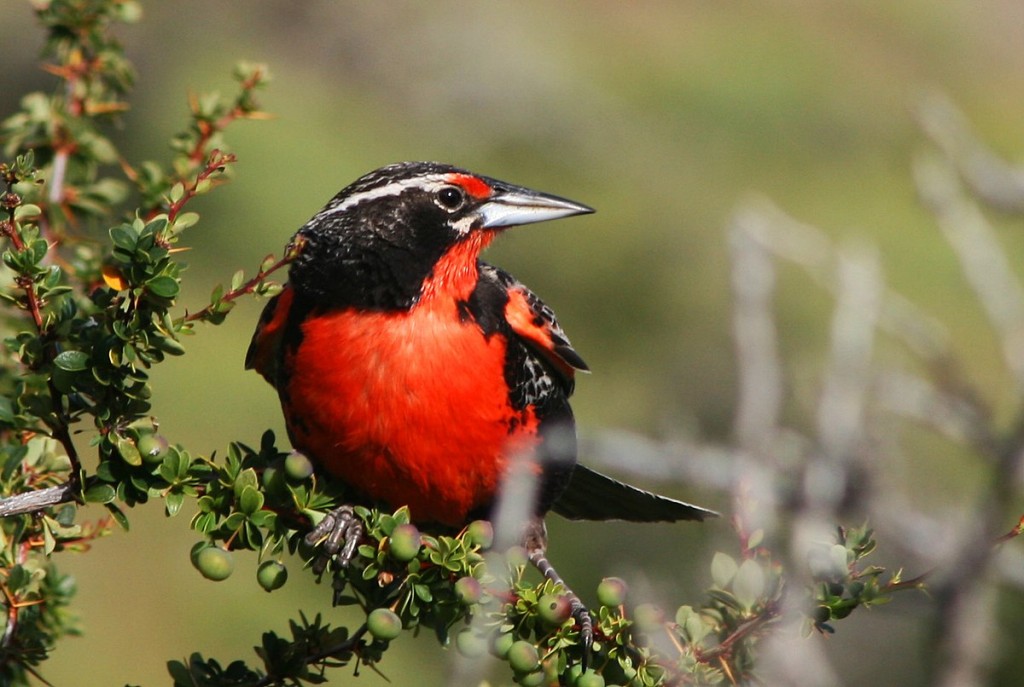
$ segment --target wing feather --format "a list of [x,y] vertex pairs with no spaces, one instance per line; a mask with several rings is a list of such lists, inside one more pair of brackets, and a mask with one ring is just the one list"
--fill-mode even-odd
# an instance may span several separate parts
[[505,296],[503,315],[509,327],[531,350],[551,366],[563,379],[571,390],[575,371],[589,371],[587,364],[573,347],[551,308],[544,304],[538,296],[511,275],[493,266],[481,263],[481,280],[487,280],[498,285]]
[[281,293],[270,300],[264,308],[246,354],[245,369],[254,369],[273,386],[277,387],[281,347],[294,294],[290,286],[286,285]]

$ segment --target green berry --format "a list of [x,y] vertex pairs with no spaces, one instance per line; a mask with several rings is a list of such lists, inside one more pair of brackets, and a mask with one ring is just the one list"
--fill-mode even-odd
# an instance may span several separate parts
[[529,558],[526,549],[522,546],[517,545],[509,548],[505,553],[505,557],[508,565],[516,567],[524,566],[529,563]]
[[190,551],[190,561],[194,567],[198,567],[198,555],[202,550],[211,546],[211,544],[207,541],[200,541],[193,545]]
[[466,539],[469,544],[477,546],[483,549],[487,549],[493,544],[494,534],[493,527],[490,522],[482,520],[476,520],[469,524],[466,531]]
[[456,648],[461,655],[468,658],[477,658],[483,656],[487,650],[487,643],[485,638],[470,628],[465,628],[456,635],[455,642]]
[[517,673],[529,673],[536,670],[540,665],[540,661],[539,654],[536,647],[530,642],[523,640],[517,640],[510,647],[507,655],[507,659],[512,669]]
[[605,681],[602,675],[591,670],[584,673],[581,673],[574,683],[574,687],[605,687]]
[[479,581],[472,577],[466,576],[457,580],[454,585],[454,591],[457,597],[462,604],[467,605],[478,603],[482,596],[482,587]]
[[314,467],[310,459],[303,454],[297,451],[293,451],[284,459],[284,467],[286,475],[291,479],[295,481],[302,481],[310,477],[314,471]]
[[161,463],[168,452],[169,446],[167,439],[159,434],[148,432],[141,435],[137,441],[136,446],[143,459],[146,463],[152,464]]
[[221,581],[227,579],[232,573],[235,566],[231,552],[216,546],[206,546],[195,554],[194,564],[198,571],[206,578],[215,581]]
[[400,617],[393,611],[387,608],[378,608],[371,611],[367,618],[367,628],[371,635],[376,639],[386,641],[392,640],[399,636],[402,630],[402,623]]
[[556,627],[561,625],[568,620],[572,613],[571,604],[566,596],[558,594],[545,594],[538,600],[538,615],[541,620],[548,625]]
[[656,631],[664,625],[664,615],[661,609],[654,605],[649,603],[645,603],[637,606],[634,610],[633,616],[637,629],[642,632],[648,633]]
[[268,491],[275,491],[282,488],[284,477],[282,469],[276,466],[270,466],[265,468],[262,474],[262,483]]
[[523,687],[541,687],[548,683],[546,674],[541,668],[527,673],[515,675],[515,682]]
[[628,587],[625,581],[617,577],[607,577],[600,582],[597,588],[597,595],[599,603],[604,606],[615,607],[624,604],[628,591]]
[[257,580],[261,587],[268,592],[281,588],[287,581],[288,573],[287,569],[281,562],[275,561],[265,561],[257,568]]
[[395,527],[389,539],[389,552],[391,557],[398,562],[407,562],[417,557],[422,544],[422,540],[419,530],[409,522]]
[[515,640],[514,636],[510,633],[498,633],[493,636],[489,647],[490,651],[495,657],[503,659],[507,658],[509,651]]

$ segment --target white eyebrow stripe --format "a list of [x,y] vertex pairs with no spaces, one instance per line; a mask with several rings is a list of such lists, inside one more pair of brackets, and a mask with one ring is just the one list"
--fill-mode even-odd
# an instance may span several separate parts
[[396,195],[413,188],[420,188],[426,191],[434,191],[452,183],[448,180],[450,175],[446,173],[422,176],[404,179],[356,193],[346,198],[336,205],[325,207],[314,219],[321,219],[337,213],[341,213],[363,202],[378,198]]

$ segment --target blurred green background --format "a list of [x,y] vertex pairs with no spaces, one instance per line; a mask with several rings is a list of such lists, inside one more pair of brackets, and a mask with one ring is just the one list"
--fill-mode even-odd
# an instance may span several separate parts
[[[128,159],[165,159],[166,141],[185,121],[186,93],[232,88],[228,75],[236,58],[267,62],[275,79],[261,98],[273,121],[238,123],[227,135],[239,159],[234,183],[194,204],[204,220],[187,238],[191,267],[182,304],[200,307],[214,285],[282,248],[294,230],[342,186],[370,169],[401,159],[435,159],[578,200],[599,209],[595,216],[516,230],[490,249],[487,258],[512,272],[549,302],[594,372],[579,382],[575,405],[583,434],[603,427],[632,429],[657,437],[728,438],[735,394],[725,224],[734,206],[752,192],[766,195],[792,214],[835,235],[864,237],[878,245],[889,283],[949,323],[973,373],[998,403],[1009,396],[997,346],[934,224],[917,203],[908,169],[923,141],[909,108],[923,87],[949,92],[996,150],[1019,154],[1024,91],[1024,4],[1014,0],[979,3],[953,0],[569,2],[219,2],[144,2],[144,22],[119,31],[139,72],[132,106],[118,135]],[[60,564],[78,578],[85,637],[64,642],[43,674],[56,685],[167,684],[164,662],[198,650],[224,660],[249,657],[263,629],[283,629],[299,609],[345,622],[346,613],[327,607],[328,592],[294,573],[285,589],[268,596],[253,583],[254,557],[241,556],[235,576],[223,584],[206,583],[189,565],[188,514],[167,522],[154,506],[132,514],[132,529],[97,542],[91,555],[61,557]],[[219,328],[205,327],[188,343],[189,355],[160,367],[154,378],[164,434],[198,452],[222,450],[233,438],[255,443],[268,425],[283,434],[276,397],[257,375],[242,370],[242,359],[261,304],[248,300]],[[725,521],[697,528],[552,523],[552,559],[585,598],[604,574],[627,575],[642,598],[695,602],[708,582],[710,551],[730,543]],[[845,684],[918,684],[923,655],[921,634],[927,599],[903,595],[894,603],[841,623],[829,649]],[[35,61],[42,38],[27,3],[3,0],[0,113],[11,113],[21,93],[53,85]],[[799,275],[786,272],[778,312],[787,361],[797,373],[820,358],[830,302]],[[963,502],[971,466],[942,446],[925,457],[909,457],[903,471],[925,510]],[[381,667],[394,684],[445,685],[450,656],[429,639],[401,639]],[[1012,260],[1024,254],[1024,237],[1016,224],[1001,235]],[[723,508],[727,501],[680,486],[670,492]],[[331,684],[349,684],[349,671],[335,671]],[[386,684],[365,670],[359,684]]]

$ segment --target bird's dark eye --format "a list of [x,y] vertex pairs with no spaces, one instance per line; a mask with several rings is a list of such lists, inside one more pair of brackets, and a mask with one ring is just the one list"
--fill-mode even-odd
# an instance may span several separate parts
[[445,208],[450,210],[454,210],[460,207],[464,201],[464,193],[458,188],[449,186],[439,190],[437,194],[437,199],[440,205]]

